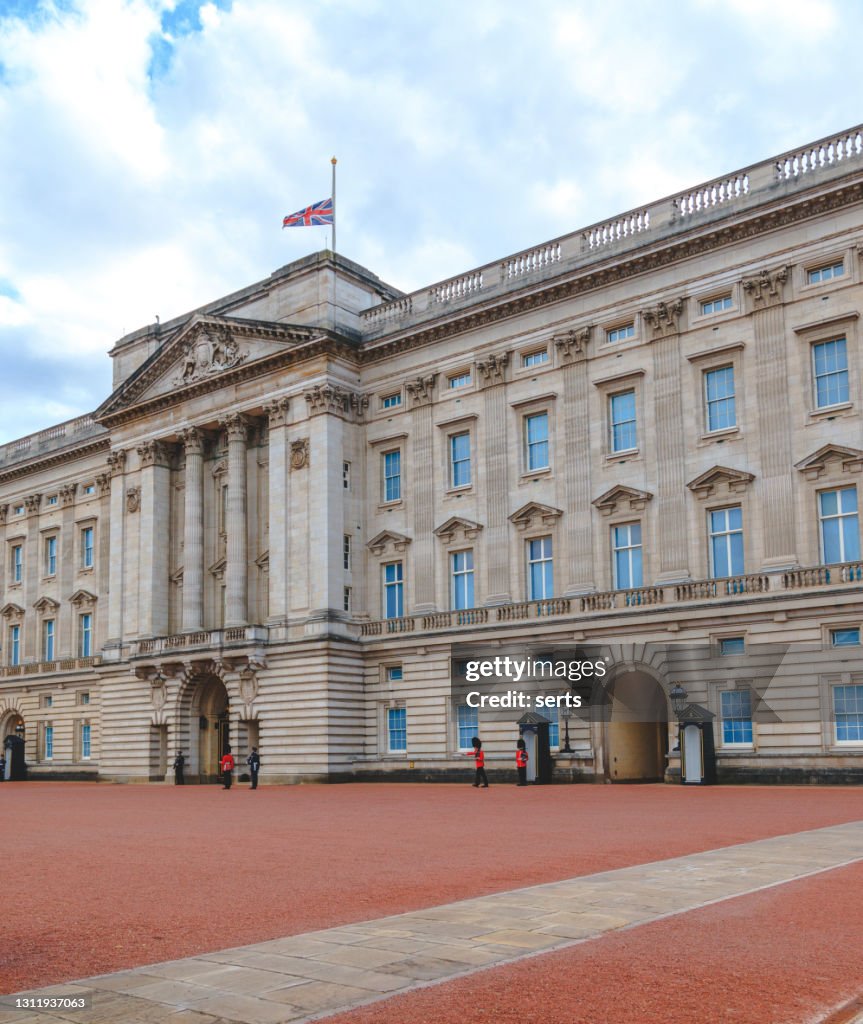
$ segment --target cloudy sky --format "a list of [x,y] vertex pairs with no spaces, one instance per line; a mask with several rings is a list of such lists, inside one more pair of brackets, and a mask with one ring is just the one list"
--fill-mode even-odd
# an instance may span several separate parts
[[429,4],[387,0],[0,0],[0,443],[90,411],[110,393],[110,361],[105,354],[119,336],[161,317],[164,321],[247,284],[328,243],[327,228],[280,230],[282,216],[330,194],[330,156],[338,156],[338,249],[396,286],[409,291],[863,121],[859,80],[863,5],[826,0],[568,0],[438,0]]

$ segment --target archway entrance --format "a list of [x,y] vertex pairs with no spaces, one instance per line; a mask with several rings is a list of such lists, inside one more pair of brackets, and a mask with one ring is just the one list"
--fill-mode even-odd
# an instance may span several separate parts
[[12,710],[4,713],[0,718],[0,747],[7,736],[17,736],[23,739],[25,738],[25,721],[17,711]]
[[662,781],[665,770],[665,759],[668,747],[668,703],[664,691],[657,681],[645,672],[634,670],[623,673],[615,679],[609,688],[611,695],[611,712],[607,727],[607,776],[612,781]]
[[[192,734],[190,754],[192,758],[191,771],[199,775],[202,782],[217,781],[219,774],[219,761],[230,745],[229,697],[224,683],[216,676],[200,681],[191,703]],[[197,725],[197,743],[193,734]]]

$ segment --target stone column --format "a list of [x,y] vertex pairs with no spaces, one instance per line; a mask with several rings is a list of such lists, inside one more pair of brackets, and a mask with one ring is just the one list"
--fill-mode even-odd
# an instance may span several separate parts
[[563,437],[558,437],[558,444],[562,452],[565,519],[565,559],[566,580],[564,597],[594,590],[591,488],[589,389],[586,354],[592,328],[587,326],[554,337],[553,341],[559,353],[563,379]]
[[[654,403],[656,456],[659,572],[655,581],[661,583],[689,579],[687,532],[684,526],[687,520],[685,476],[686,439],[684,434],[680,358],[680,318],[684,309],[684,299],[679,299],[671,303],[661,302],[655,307],[644,311],[643,316],[647,329],[652,335],[654,375]],[[643,449],[646,424],[639,424],[639,447]]]
[[[7,559],[7,566],[9,555],[5,537],[9,506],[6,504],[0,504],[0,557]],[[7,602],[5,588],[8,575],[8,571],[0,571],[0,606],[4,606]]]
[[183,557],[182,622],[182,632],[197,632],[203,628],[203,572],[204,550],[203,505],[203,439],[199,430],[191,426],[182,432],[181,437],[185,450],[184,548]]
[[290,480],[288,471],[287,434],[288,398],[280,398],[265,407],[269,423],[268,443],[269,449],[268,515],[269,531],[269,610],[268,623],[272,625],[282,625],[286,622],[288,614],[288,541],[290,525]]
[[246,467],[248,423],[242,415],[235,414],[226,418],[221,424],[228,434],[228,484],[226,518],[226,602],[225,627],[247,625],[248,608],[248,552],[247,529],[247,481]]
[[[58,591],[61,601],[56,617],[55,628],[55,653],[57,658],[74,657],[77,652],[77,624],[75,612],[68,599],[77,589],[75,581],[80,560],[79,539],[76,533],[75,518],[75,499],[78,486],[76,482],[60,486],[59,492],[61,524],[57,565]],[[90,586],[85,585],[87,589],[94,589]]]
[[786,345],[783,295],[788,273],[787,266],[772,271],[762,270],[760,274],[743,282],[753,318],[758,404],[758,442],[760,446],[761,476],[756,485],[759,491],[764,543],[763,569],[787,568],[797,564],[792,469],[791,420],[788,386],[789,374]]
[[169,622],[169,551],[168,538],[170,507],[170,451],[164,443],[152,440],[146,442],[137,449],[140,461],[140,529],[138,611],[138,631],[141,638],[167,635]]
[[509,463],[511,456],[507,438],[507,424],[509,413],[506,402],[505,372],[509,357],[507,352],[477,363],[480,383],[484,390],[486,509],[486,538],[484,550],[488,563],[486,604],[495,605],[508,603],[512,600],[510,590],[510,558],[511,546],[508,516],[510,498],[509,489]]
[[43,552],[40,548],[39,518],[41,503],[41,494],[32,494],[24,498],[27,520],[27,533],[24,549],[24,576],[23,585],[25,617],[25,625],[23,629],[22,660],[41,660],[39,652],[42,641],[33,625],[37,620],[32,607],[37,599],[43,573]]
[[[412,504],[414,528],[413,559],[412,569],[414,580],[414,612],[421,613],[437,610],[435,587],[434,484],[435,473],[431,470],[434,461],[433,440],[432,405],[437,374],[431,374],[406,383],[407,390],[412,400]],[[402,452],[402,473],[408,469]]]
[[119,647],[122,641],[124,622],[124,569],[126,556],[125,545],[125,475],[126,453],[123,449],[112,452],[108,457],[108,463],[111,476],[110,493],[110,546],[108,594],[108,617],[106,647]]

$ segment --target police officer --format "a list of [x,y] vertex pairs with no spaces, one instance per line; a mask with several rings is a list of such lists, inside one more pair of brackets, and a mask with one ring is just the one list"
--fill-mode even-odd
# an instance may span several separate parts
[[246,762],[250,769],[251,782],[250,789],[255,790],[258,784],[258,776],[260,768],[260,757],[257,748],[253,746],[251,752],[247,757]]
[[235,765],[235,760],[231,752],[231,748],[227,747],[225,753],[222,757],[220,763],[220,768],[223,780],[223,788],[228,791],[231,788],[232,780],[232,775]]
[[175,785],[184,785],[184,771],[185,759],[182,751],[178,751],[173,763],[173,767],[175,778]]

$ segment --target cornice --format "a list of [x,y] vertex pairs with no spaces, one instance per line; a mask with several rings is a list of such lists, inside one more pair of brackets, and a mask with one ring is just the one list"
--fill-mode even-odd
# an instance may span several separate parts
[[23,477],[33,472],[69,461],[76,461],[98,452],[109,450],[111,445],[110,437],[106,435],[81,446],[52,453],[36,459],[18,464],[5,471],[0,473],[0,483]]

